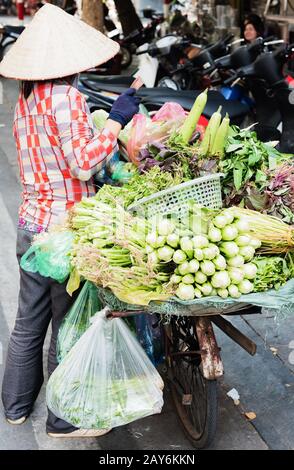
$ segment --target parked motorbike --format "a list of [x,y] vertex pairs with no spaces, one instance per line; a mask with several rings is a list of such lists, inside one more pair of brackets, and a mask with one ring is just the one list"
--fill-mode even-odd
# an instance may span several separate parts
[[294,153],[294,140],[293,136],[294,116],[294,109],[293,88],[290,87],[287,78],[283,72],[284,67],[287,62],[293,55],[294,45],[284,45],[274,51],[264,52],[259,55],[253,63],[237,69],[225,83],[229,84],[241,78],[245,81],[253,96],[256,104],[256,118],[258,123],[255,127],[256,132],[261,140],[279,140],[279,151],[290,153]]
[[143,44],[152,42],[158,30],[158,26],[162,23],[164,19],[162,14],[155,11],[155,10],[149,8],[142,11],[144,16],[144,17],[150,19],[150,22],[145,26],[143,28],[134,30],[132,33],[125,37],[123,36],[117,28],[111,29],[108,33],[108,37],[114,40],[120,44],[122,58],[121,61],[121,67],[124,69],[130,66],[137,48]]

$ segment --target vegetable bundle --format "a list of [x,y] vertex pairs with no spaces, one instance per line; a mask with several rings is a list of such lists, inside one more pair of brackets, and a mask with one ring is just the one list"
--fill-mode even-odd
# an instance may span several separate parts
[[262,243],[260,253],[267,254],[286,253],[294,249],[294,226],[290,226],[279,219],[271,216],[247,209],[236,207],[234,207],[228,210],[237,217],[243,217],[250,227],[250,233]]
[[189,217],[178,225],[173,219],[159,218],[153,226],[153,231],[147,235],[146,240],[148,244],[146,248],[150,262],[155,266],[159,267],[162,263],[169,263],[174,267],[170,280],[176,287],[176,295],[182,300],[191,300],[205,296],[217,295],[223,298],[230,296],[236,298],[253,290],[253,285],[251,281],[255,276],[257,270],[255,265],[250,262],[254,258],[255,250],[260,246],[260,242],[249,235],[249,225],[241,218],[235,217],[227,209],[220,212],[201,208],[195,204],[191,204]]
[[72,278],[83,276],[82,277],[98,285],[111,288],[118,298],[130,303],[148,304],[152,300],[163,300],[169,297],[169,288],[163,289],[164,283],[168,281],[168,276],[163,272],[154,271],[148,260],[145,250],[145,236],[147,229],[147,221],[134,217],[119,206],[114,207],[101,202],[94,198],[84,199],[73,208],[70,218],[70,225],[75,234],[75,240],[73,245],[71,262],[74,269],[68,284],[70,293],[79,286],[73,283]]

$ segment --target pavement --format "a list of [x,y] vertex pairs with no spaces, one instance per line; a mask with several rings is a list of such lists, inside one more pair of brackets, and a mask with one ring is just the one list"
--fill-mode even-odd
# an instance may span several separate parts
[[[257,353],[253,358],[216,328],[217,337],[225,369],[225,375],[219,382],[219,414],[217,435],[209,450],[221,449],[239,450],[294,449],[294,434],[293,430],[294,416],[294,330],[293,313],[285,318],[276,318],[269,313],[260,315],[248,315],[229,319],[257,344]],[[88,449],[123,450],[127,449],[158,450],[191,450],[193,447],[183,432],[176,415],[168,386],[165,390],[165,404],[161,414],[146,418],[116,429],[107,435],[97,439],[53,439],[48,437],[45,432],[46,409],[44,384],[31,416],[24,425],[15,427],[6,423],[0,403],[0,450],[31,449]],[[3,371],[5,358],[10,331],[13,327],[17,306],[18,284],[18,269],[15,257],[15,247],[17,211],[20,198],[20,189],[14,142],[12,136],[13,109],[17,98],[17,83],[3,79],[0,84],[3,88],[3,102],[0,106],[0,231],[1,235],[0,252],[0,384]],[[236,405],[226,394],[235,387],[240,396],[240,404]],[[248,411],[257,416],[250,421],[244,416]],[[48,338],[45,345],[44,364],[46,361]]]

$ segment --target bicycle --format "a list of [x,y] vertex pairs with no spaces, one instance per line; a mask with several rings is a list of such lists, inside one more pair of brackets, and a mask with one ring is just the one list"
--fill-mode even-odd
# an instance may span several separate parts
[[[256,344],[221,315],[228,315],[253,314],[261,312],[261,308],[239,303],[238,306],[231,307],[225,311],[220,311],[216,313],[215,309],[203,311],[202,314],[192,315],[171,315],[169,321],[163,327],[165,349],[166,379],[170,386],[172,396],[176,411],[184,429],[185,433],[195,448],[202,449],[209,446],[215,437],[217,425],[218,405],[217,381],[223,374],[224,370],[220,355],[220,349],[217,344],[212,323],[216,325],[226,334],[248,352],[252,357],[256,352]],[[144,313],[149,314],[143,309],[133,311],[123,310],[113,310],[108,314],[108,318],[125,317]]]

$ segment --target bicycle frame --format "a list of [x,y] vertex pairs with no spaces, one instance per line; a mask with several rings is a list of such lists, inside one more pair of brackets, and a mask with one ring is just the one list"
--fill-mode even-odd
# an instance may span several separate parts
[[[251,339],[246,336],[221,315],[209,314],[204,316],[195,316],[197,336],[199,344],[199,350],[184,352],[176,352],[171,354],[176,355],[183,355],[190,356],[198,354],[201,355],[202,368],[203,376],[208,380],[215,380],[221,377],[224,373],[224,369],[220,354],[220,349],[217,344],[216,338],[214,332],[212,322],[219,327],[222,331],[251,355],[255,355],[256,351],[256,345]],[[143,309],[138,311],[110,311],[107,316],[109,318],[122,318],[139,314],[146,313]],[[241,313],[246,314],[251,314],[260,313],[260,308],[247,306],[241,310]],[[228,313],[228,315],[233,315],[240,314],[239,310],[238,312]],[[165,333],[168,339],[168,332],[165,328]]]

